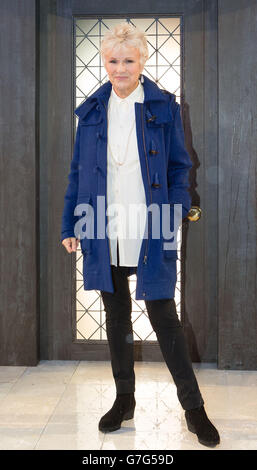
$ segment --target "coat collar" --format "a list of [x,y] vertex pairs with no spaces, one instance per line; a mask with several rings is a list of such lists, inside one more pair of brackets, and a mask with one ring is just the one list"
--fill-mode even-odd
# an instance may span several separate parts
[[[147,108],[147,119],[154,118],[155,124],[165,123],[173,120],[172,106],[166,106],[169,100],[175,103],[175,95],[168,92],[164,92],[158,87],[156,83],[141,73],[143,78],[144,94],[144,102]],[[80,105],[76,108],[74,112],[80,119],[84,119],[91,110],[101,102],[105,102],[106,106],[108,105],[108,101],[112,90],[112,85],[110,81],[108,81],[101,86]]]
[[120,104],[125,102],[129,104],[133,104],[136,102],[143,102],[143,94],[144,96],[143,86],[139,79],[138,82],[137,86],[127,97],[123,98],[119,97],[112,86],[110,97],[109,99],[112,99],[116,104],[120,105]]

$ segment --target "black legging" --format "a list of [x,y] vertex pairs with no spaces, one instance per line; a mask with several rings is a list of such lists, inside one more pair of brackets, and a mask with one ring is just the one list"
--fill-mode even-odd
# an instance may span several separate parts
[[[111,293],[102,290],[101,293],[106,313],[106,330],[110,350],[112,370],[116,386],[117,393],[130,393],[135,391],[134,354],[134,347],[133,332],[131,318],[132,304],[128,280],[128,272],[129,268],[125,266],[119,266],[119,255],[118,258],[118,266],[111,265],[114,288],[115,292]],[[193,369],[181,323],[176,312],[176,306],[174,298],[169,299],[149,300],[145,300],[146,309],[153,329],[156,334],[164,359],[176,385],[178,398],[184,410],[200,407],[204,403]]]

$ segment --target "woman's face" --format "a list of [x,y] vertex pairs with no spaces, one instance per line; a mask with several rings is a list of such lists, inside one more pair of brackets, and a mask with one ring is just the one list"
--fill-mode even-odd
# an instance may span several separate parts
[[122,46],[123,47],[116,48],[105,53],[105,68],[107,72],[109,79],[112,84],[114,89],[118,96],[124,98],[130,94],[137,86],[139,77],[144,67],[140,63],[140,53],[138,49],[134,47]]

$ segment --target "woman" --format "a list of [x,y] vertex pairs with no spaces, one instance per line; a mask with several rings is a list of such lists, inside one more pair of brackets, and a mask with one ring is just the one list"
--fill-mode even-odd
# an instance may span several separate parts
[[[150,224],[145,208],[154,205],[159,208],[168,204],[170,213],[169,226],[176,234],[175,219],[175,204],[181,206],[180,221],[189,211],[191,202],[188,190],[188,173],[193,164],[184,146],[184,137],[179,105],[175,100],[175,95],[162,90],[142,73],[148,54],[147,42],[143,32],[126,23],[122,23],[106,33],[101,44],[101,53],[109,81],[103,85],[74,111],[79,118],[73,158],[69,178],[70,182],[66,192],[62,224],[62,243],[68,252],[76,251],[79,241],[83,255],[84,288],[100,290],[106,313],[106,331],[110,349],[112,370],[116,387],[116,398],[112,408],[100,419],[99,428],[103,433],[120,429],[122,421],[133,417],[135,406],[135,381],[133,351],[133,333],[131,321],[131,301],[128,278],[132,274],[137,273],[136,299],[144,299],[151,324],[156,334],[163,356],[177,387],[178,398],[184,410],[188,429],[197,434],[199,442],[210,447],[218,444],[220,440],[218,432],[207,417],[202,397],[194,374],[181,324],[177,316],[174,298],[177,252],[175,248],[167,250],[164,241],[170,238],[162,234],[153,238],[150,228],[156,228],[162,219],[166,222],[167,216],[153,217]],[[99,196],[104,197],[104,232],[107,236],[95,237],[96,217],[86,215],[87,233],[81,231],[81,209],[88,211],[89,204],[98,217],[101,212],[96,201]],[[118,207],[114,227],[110,220],[111,210]],[[135,208],[139,208],[139,227],[135,226]],[[132,227],[136,236],[130,238],[129,231]]]

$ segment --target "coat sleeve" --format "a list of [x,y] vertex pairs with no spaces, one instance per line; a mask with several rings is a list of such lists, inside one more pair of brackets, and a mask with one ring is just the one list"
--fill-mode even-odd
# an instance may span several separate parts
[[77,216],[74,216],[74,210],[76,206],[77,201],[78,189],[78,181],[80,150],[80,123],[79,121],[77,128],[74,147],[73,153],[73,157],[70,166],[70,171],[68,177],[69,183],[66,190],[64,198],[64,205],[62,217],[61,236],[61,241],[69,237],[75,237],[74,231],[74,227],[77,220]]
[[176,101],[175,104],[173,125],[171,129],[169,158],[168,163],[168,172],[167,176],[168,180],[168,196],[170,205],[178,204],[182,204],[182,220],[186,216],[191,207],[191,197],[188,191],[189,185],[189,172],[192,166],[193,166],[189,155],[185,147],[185,142],[184,131],[181,116],[180,106]]

